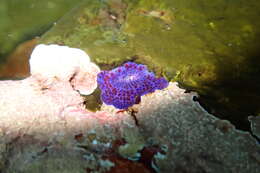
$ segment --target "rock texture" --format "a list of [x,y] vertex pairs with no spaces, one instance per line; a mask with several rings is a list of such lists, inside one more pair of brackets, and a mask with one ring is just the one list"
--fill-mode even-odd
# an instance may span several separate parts
[[257,136],[259,139],[260,137],[260,116],[259,115],[257,116],[251,116],[250,115],[249,120],[251,124],[251,127],[253,134]]
[[[5,96],[9,93],[8,102],[1,101],[1,107],[8,105],[9,114],[2,110],[0,125],[1,133],[1,172],[14,172],[34,173],[47,172],[128,172],[184,172],[232,172],[249,172],[256,173],[260,170],[259,157],[259,146],[249,133],[236,130],[228,121],[218,119],[207,113],[197,102],[193,101],[194,93],[185,93],[185,90],[179,88],[176,83],[170,83],[168,88],[143,96],[142,101],[127,112],[120,112],[112,106],[103,105],[100,111],[94,113],[80,108],[80,96],[74,91],[67,90],[66,94],[62,95],[63,87],[57,86],[60,90],[47,91],[49,90],[35,92],[35,98],[29,91],[35,87],[26,85],[26,81],[10,81],[7,86],[0,83],[1,92],[6,87]],[[69,106],[60,113],[62,108],[67,102],[77,106]],[[54,93],[60,99],[55,101],[52,97]],[[48,96],[43,97],[42,92],[49,92]],[[19,90],[12,88],[12,82],[16,86]],[[8,88],[12,91],[18,92],[8,92]]]

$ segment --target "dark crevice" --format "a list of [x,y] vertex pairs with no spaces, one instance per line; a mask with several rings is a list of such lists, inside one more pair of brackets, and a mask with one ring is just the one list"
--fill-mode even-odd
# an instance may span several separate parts
[[133,109],[129,108],[127,111],[131,116],[134,120],[135,121],[135,125],[138,127],[139,127],[139,123],[137,117],[136,118],[137,111]]
[[[248,46],[236,51],[232,57],[226,57],[224,64],[222,61],[216,62],[216,79],[212,82],[207,82],[198,80],[196,87],[189,85],[183,81],[178,81],[181,87],[185,89],[187,93],[193,91],[198,93],[200,97],[194,97],[194,101],[196,101],[209,113],[220,119],[229,121],[239,130],[250,132],[251,135],[258,141],[260,139],[253,135],[248,117],[251,116],[258,116],[260,113],[260,77],[259,79],[260,73],[260,42],[259,44],[260,33],[256,33],[255,38],[248,43]],[[244,57],[244,61],[239,64],[234,64],[236,56],[240,56]],[[198,75],[200,78],[201,74],[198,74]]]

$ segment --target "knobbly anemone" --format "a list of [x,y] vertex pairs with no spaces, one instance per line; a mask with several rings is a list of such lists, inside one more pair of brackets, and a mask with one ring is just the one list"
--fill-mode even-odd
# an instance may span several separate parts
[[119,109],[126,109],[131,106],[140,102],[142,95],[153,92],[158,89],[165,89],[168,85],[168,81],[162,77],[156,78],[153,72],[149,72],[146,66],[141,64],[137,64],[132,62],[128,62],[110,71],[102,71],[98,74],[97,81],[98,85],[101,90],[101,98],[104,103],[108,105],[112,105]]

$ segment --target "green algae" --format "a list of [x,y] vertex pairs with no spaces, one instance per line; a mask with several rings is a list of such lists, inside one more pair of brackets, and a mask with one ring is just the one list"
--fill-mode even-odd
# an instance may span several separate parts
[[[259,9],[260,3],[253,0],[245,2],[241,0],[237,1],[228,1],[218,0],[213,2],[209,2],[205,0],[197,0],[190,2],[179,0],[139,0],[141,1],[119,0],[96,1],[84,0],[80,6],[73,10],[61,20],[41,38],[40,43],[54,43],[63,44],[74,47],[78,47],[84,50],[90,55],[91,59],[99,65],[102,69],[111,69],[129,60],[145,64],[159,76],[163,76],[172,81],[178,81],[181,85],[198,92],[202,97],[201,101],[205,101],[206,107],[210,107],[215,106],[222,109],[229,109],[238,116],[242,113],[245,117],[245,112],[250,113],[257,111],[257,104],[251,105],[246,105],[245,101],[238,98],[243,97],[254,99],[256,103],[260,98],[254,93],[259,93],[256,74],[259,73],[259,68],[255,63],[259,62],[258,58],[260,53],[257,39],[260,35],[258,28],[260,28],[260,22],[257,20],[260,15]],[[241,92],[247,89],[253,92]],[[251,83],[246,86],[245,83]],[[220,113],[228,113],[224,111]]]
[[5,60],[5,56],[9,54],[17,45],[25,41],[33,38],[40,35],[50,28],[53,24],[55,22],[69,10],[82,0],[76,0],[72,1],[68,0],[53,0],[49,1],[27,0],[22,1],[18,0],[1,0],[0,5],[0,17],[1,21],[0,28],[0,60],[3,61]]
[[119,147],[118,152],[122,157],[131,159],[135,160],[134,159],[138,158],[138,152],[142,150],[145,145],[145,141],[143,137],[143,135],[142,137],[137,129],[138,128],[125,128],[124,131],[123,136],[126,141],[126,144]]
[[[158,66],[164,69],[165,73],[170,74],[171,79],[175,76],[177,71],[181,73],[176,80],[180,80],[189,85],[195,87],[199,87],[205,82],[209,83],[217,80],[217,69],[221,63],[225,64],[228,60],[232,62],[231,66],[243,63],[244,57],[237,53],[241,53],[235,49],[235,46],[242,46],[244,43],[243,38],[250,39],[254,34],[255,26],[243,15],[244,20],[235,21],[226,31],[224,26],[230,21],[229,16],[234,17],[231,13],[230,15],[226,9],[221,15],[216,12],[222,8],[226,8],[237,4],[226,4],[222,1],[218,1],[211,4],[202,1],[198,4],[194,2],[189,5],[183,2],[175,1],[150,1],[146,0],[140,1],[128,1],[115,0],[111,1],[96,1],[94,2],[86,1],[76,9],[66,16],[42,38],[41,42],[48,43],[61,43],[75,47],[79,47],[87,51],[91,56],[93,60],[100,64],[112,64],[117,65],[132,57],[137,56],[143,61],[146,57],[150,57],[148,66]],[[242,11],[237,10],[235,14],[238,16]],[[121,15],[120,21],[118,19]],[[243,33],[241,38],[241,31]]]

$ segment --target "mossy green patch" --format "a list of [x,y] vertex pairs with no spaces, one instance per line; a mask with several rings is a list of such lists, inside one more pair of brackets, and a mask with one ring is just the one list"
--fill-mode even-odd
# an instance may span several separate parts
[[128,129],[124,129],[124,139],[125,139],[127,143],[125,145],[121,145],[118,150],[119,154],[123,157],[131,159],[136,159],[134,158],[138,157],[138,152],[142,150],[145,144],[144,138],[141,136],[137,129],[138,128],[130,128]]
[[82,0],[76,0],[72,1],[68,0],[55,0],[49,1],[27,0],[22,1],[18,0],[1,0],[0,5],[0,16],[1,20],[0,29],[0,61],[4,61],[6,56],[19,44],[25,41],[33,38],[40,35],[52,26],[54,22],[55,22],[68,11],[78,3]]

